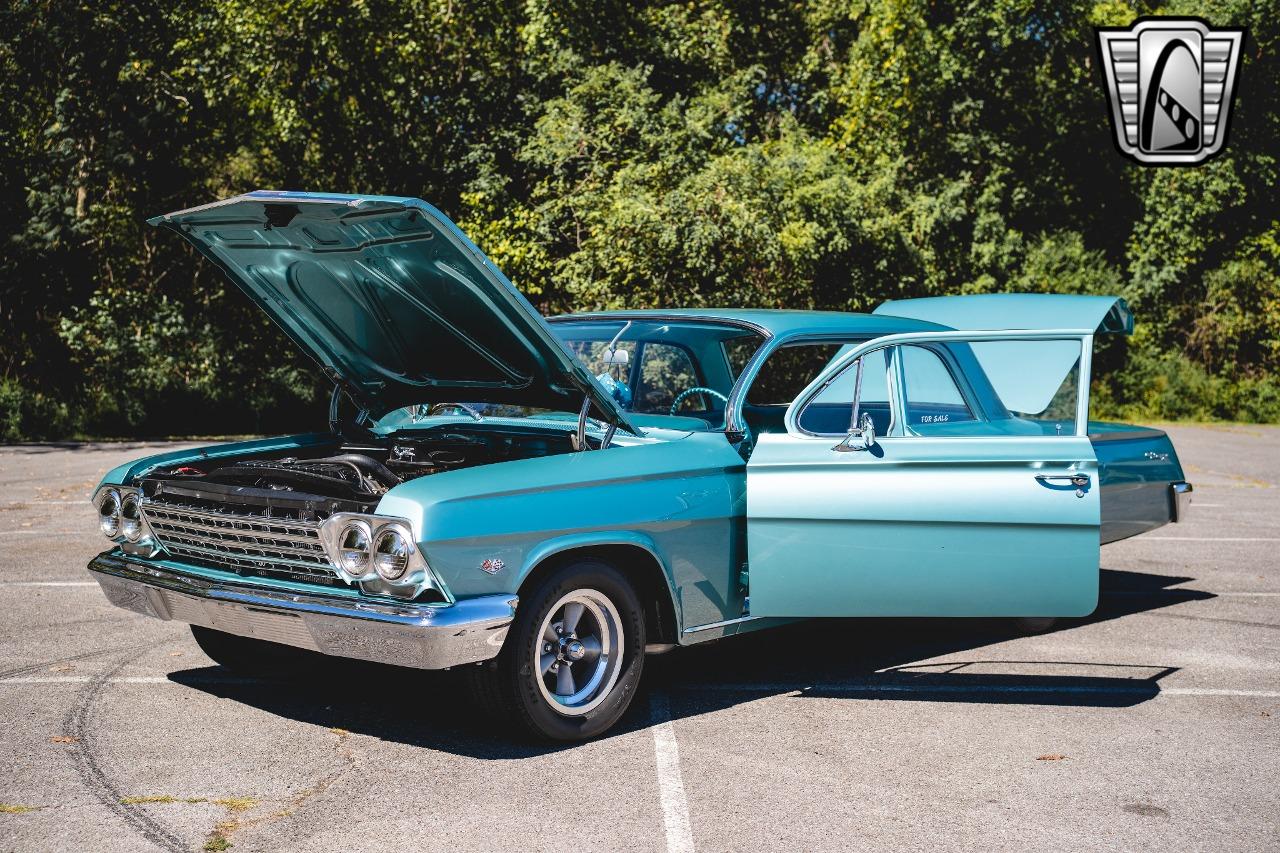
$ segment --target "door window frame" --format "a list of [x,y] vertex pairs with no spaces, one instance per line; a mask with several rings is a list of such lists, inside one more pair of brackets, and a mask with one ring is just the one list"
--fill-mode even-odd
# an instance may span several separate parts
[[[742,414],[743,407],[747,404],[747,396],[765,362],[784,347],[806,344],[832,344],[861,346],[877,339],[873,333],[860,333],[856,330],[818,332],[808,331],[770,336],[754,353],[732,388],[726,408],[726,433],[739,436],[746,433],[746,424]],[[830,365],[819,371],[814,381],[828,375]],[[795,400],[804,395],[807,389],[802,389],[799,395],[788,404],[788,409],[795,404]]]
[[[892,436],[896,434],[900,424],[899,414],[900,384],[903,378],[900,351],[895,344],[869,351],[865,355],[873,355],[886,348],[891,349],[890,361],[886,368],[887,399],[890,421],[885,436]],[[808,387],[795,400],[805,399],[804,404],[797,410],[795,419],[797,432],[803,436],[826,439],[842,438],[848,435],[848,430],[836,433],[820,433],[807,430],[799,425],[805,410],[816,401],[817,397],[832,384],[847,378],[846,374],[857,369],[854,361],[841,370],[829,374],[829,378],[823,381],[815,393],[807,397]],[[825,368],[819,376],[827,376],[829,371]],[[853,401],[849,402],[851,421]],[[791,406],[797,405],[794,400]]]
[[[1040,331],[1014,330],[931,332],[918,332],[888,335],[870,339],[855,347],[820,373],[810,385],[801,392],[788,408],[784,420],[787,433],[798,438],[812,440],[825,440],[845,434],[815,434],[804,430],[798,426],[799,417],[818,394],[836,380],[858,359],[885,348],[948,342],[969,343],[1000,341],[1038,341],[1069,340],[1076,341],[1080,347],[1076,408],[1073,436],[1088,437],[1089,392],[1094,330],[1057,329]],[[905,410],[903,384],[905,377],[899,351],[895,349],[892,359],[894,367],[889,370],[891,425],[883,439],[918,439],[922,437],[907,434],[898,415]],[[1040,440],[1044,436],[994,436],[948,435],[926,437],[975,441],[999,441]],[[966,376],[963,382],[956,381],[964,397],[970,382]],[[966,403],[973,409],[973,401],[966,398]]]

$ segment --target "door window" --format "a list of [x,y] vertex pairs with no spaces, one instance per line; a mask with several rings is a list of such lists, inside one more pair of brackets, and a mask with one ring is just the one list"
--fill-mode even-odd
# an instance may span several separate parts
[[909,431],[920,434],[929,434],[939,425],[975,421],[974,415],[965,400],[951,371],[936,353],[925,347],[912,345],[900,348],[903,360],[905,423]]
[[[857,378],[857,361],[843,371],[807,403],[797,420],[797,427],[808,433],[833,436],[848,434],[852,420],[852,408]],[[860,411],[871,415],[877,433],[884,436],[892,423],[889,387],[889,374],[891,363],[891,349],[882,349],[863,356],[864,365],[860,399]]]
[[778,406],[785,407],[843,350],[840,343],[804,343],[786,345],[771,354],[761,366],[746,395],[746,402],[753,406]]
[[1079,342],[1072,340],[1050,340],[1046,341],[998,341],[976,342],[969,346],[1002,406],[1012,418],[1042,425],[1045,432],[1071,432],[1074,428],[1078,397],[1080,359],[1081,351]]
[[905,432],[922,436],[1058,436],[1075,434],[1081,343],[1077,340],[997,340],[968,342],[941,342],[924,346],[903,346]]

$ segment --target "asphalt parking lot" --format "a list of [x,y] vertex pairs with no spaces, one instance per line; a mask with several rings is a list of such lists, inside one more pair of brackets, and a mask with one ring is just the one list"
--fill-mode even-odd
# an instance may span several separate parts
[[1102,549],[1102,602],[1096,615],[1040,636],[1021,637],[999,622],[900,620],[810,622],[649,659],[644,692],[614,735],[586,745],[552,749],[509,740],[459,701],[452,675],[380,668],[357,675],[339,666],[306,684],[232,678],[202,655],[184,625],[146,619],[109,606],[83,566],[103,546],[86,499],[102,472],[153,450],[140,444],[0,447],[0,850],[437,850],[545,850],[992,849],[1280,850],[1280,427],[1170,427],[1197,498],[1189,522]]

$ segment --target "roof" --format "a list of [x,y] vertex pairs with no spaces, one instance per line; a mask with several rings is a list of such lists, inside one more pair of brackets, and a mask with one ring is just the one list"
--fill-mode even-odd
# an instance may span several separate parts
[[656,320],[673,318],[744,323],[762,328],[774,337],[810,334],[871,334],[876,335],[917,331],[943,330],[948,328],[934,323],[892,316],[847,312],[773,309],[685,308],[590,312],[565,315],[549,318],[552,322],[582,320]]

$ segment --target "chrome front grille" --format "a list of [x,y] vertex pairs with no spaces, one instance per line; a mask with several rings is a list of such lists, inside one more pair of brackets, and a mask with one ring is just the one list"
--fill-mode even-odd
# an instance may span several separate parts
[[141,504],[143,515],[160,545],[171,557],[231,570],[240,573],[288,576],[298,580],[333,584],[339,581],[319,539],[319,524],[290,519],[273,518],[265,514],[236,513],[145,498]]

